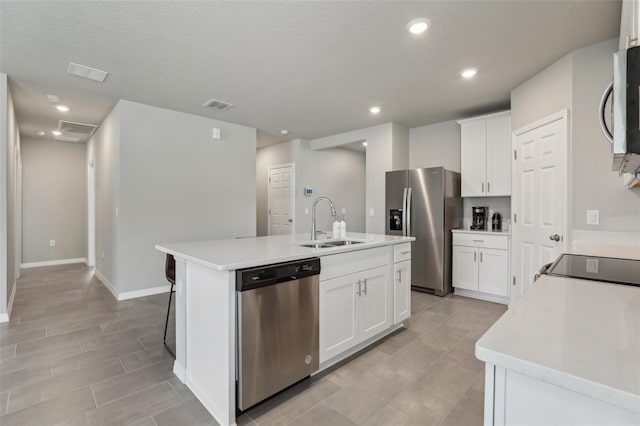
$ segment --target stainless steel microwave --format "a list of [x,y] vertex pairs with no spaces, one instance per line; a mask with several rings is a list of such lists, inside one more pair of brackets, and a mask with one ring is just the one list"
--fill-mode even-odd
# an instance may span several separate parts
[[[635,174],[640,172],[640,117],[639,101],[640,93],[640,45],[614,54],[614,77],[613,81],[603,96],[600,107],[601,126],[605,135],[612,145],[612,170],[621,172]],[[612,92],[613,112],[612,121],[613,133],[609,130],[605,120],[605,106],[607,99]]]

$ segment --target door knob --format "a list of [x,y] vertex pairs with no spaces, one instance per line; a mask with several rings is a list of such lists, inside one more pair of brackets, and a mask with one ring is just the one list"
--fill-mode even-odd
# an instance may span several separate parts
[[550,235],[550,240],[555,241],[560,241],[561,237],[557,234],[553,234],[555,235]]
[[288,219],[288,222],[291,223],[294,221],[292,219]]

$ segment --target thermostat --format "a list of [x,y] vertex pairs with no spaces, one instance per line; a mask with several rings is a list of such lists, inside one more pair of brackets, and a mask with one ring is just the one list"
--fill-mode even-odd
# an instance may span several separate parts
[[306,187],[305,186],[304,191],[305,196],[313,196],[313,188]]

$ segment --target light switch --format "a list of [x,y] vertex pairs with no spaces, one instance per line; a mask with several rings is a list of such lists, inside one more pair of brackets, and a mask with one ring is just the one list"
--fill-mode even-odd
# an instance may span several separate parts
[[374,210],[375,209],[371,208],[369,210],[369,216],[372,217],[374,216]]
[[221,129],[219,128],[212,128],[212,139],[216,140],[220,140],[221,138]]
[[309,208],[305,208],[304,212],[306,216],[307,215],[309,214]]
[[341,214],[346,214],[346,208],[342,208],[341,210]]
[[587,210],[587,225],[599,225],[599,210]]
[[587,273],[598,274],[599,272],[599,260],[595,258],[587,258],[586,261],[586,271]]
[[56,245],[56,240],[50,240],[49,245],[51,247],[55,247]]

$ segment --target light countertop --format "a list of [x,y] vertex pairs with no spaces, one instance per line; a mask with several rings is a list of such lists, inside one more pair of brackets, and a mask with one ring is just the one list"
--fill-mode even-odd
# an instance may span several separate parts
[[606,402],[636,412],[640,412],[640,288],[636,287],[543,275],[522,298],[509,309],[477,342],[475,352],[478,359]]
[[511,232],[504,230],[499,231],[485,230],[472,230],[464,228],[460,228],[458,229],[452,229],[451,232],[456,233],[468,233],[473,234],[494,235],[500,235],[509,236]]
[[[156,245],[156,249],[182,259],[194,262],[210,268],[223,271],[302,259],[310,257],[318,257],[340,253],[396,244],[413,241],[415,237],[408,237],[347,232],[346,238],[363,242],[359,244],[326,248],[317,248],[301,247],[300,243],[309,242],[309,234],[268,236],[264,237],[170,243]],[[322,238],[328,241],[333,239]]]

